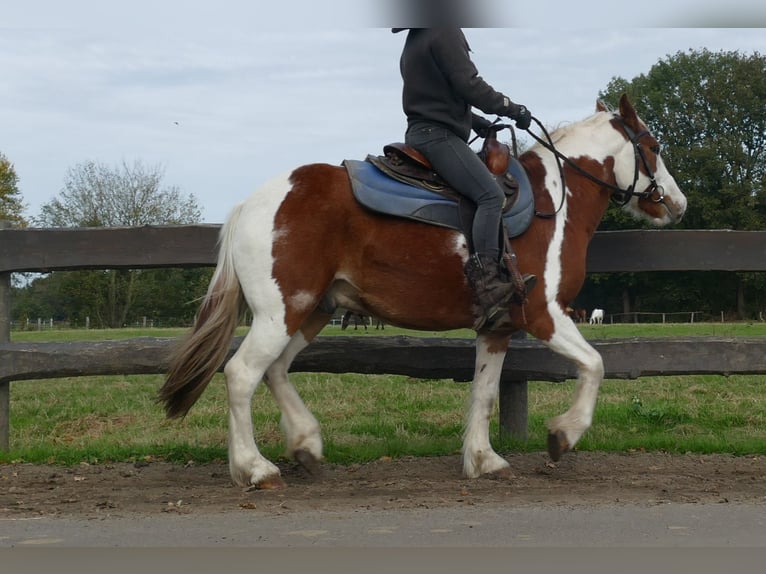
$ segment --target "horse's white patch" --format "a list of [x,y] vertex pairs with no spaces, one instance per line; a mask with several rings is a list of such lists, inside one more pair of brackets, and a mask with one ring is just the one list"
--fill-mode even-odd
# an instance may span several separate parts
[[[560,199],[555,192],[550,194],[553,205],[561,207],[556,214],[554,234],[547,248],[544,272],[546,300],[550,311],[558,307],[556,300],[562,275],[561,256],[567,212],[567,202]],[[561,193],[566,193],[566,187],[557,186],[558,168],[555,161],[549,153],[541,157],[546,170],[545,187],[550,191],[557,190]]]
[[291,189],[289,174],[284,174],[268,181],[248,197],[242,205],[235,233],[232,254],[235,268],[255,321],[267,319],[275,324],[279,322],[284,330],[285,304],[273,274],[274,260],[272,254],[272,245],[275,237],[285,231],[275,230],[274,224],[276,213]]
[[301,291],[291,296],[289,302],[290,302],[290,306],[297,310],[304,310],[312,308],[316,304],[316,300],[315,296],[311,293],[307,291]]
[[[534,148],[546,169],[545,186],[551,197],[552,204],[557,210],[555,218],[555,229],[546,253],[545,272],[546,299],[548,303],[548,309],[558,329],[560,320],[565,320],[566,316],[557,301],[562,275],[562,263],[561,258],[565,226],[568,214],[568,202],[562,199],[562,194],[570,195],[568,188],[561,185],[559,165],[553,154],[538,144]],[[610,156],[632,150],[632,146],[613,129],[606,129],[605,123],[609,122],[612,116],[608,113],[599,112],[577,124],[571,124],[558,129],[551,136],[557,150],[566,156],[588,157],[602,163]],[[632,156],[630,160],[618,163],[633,166]]]
[[462,233],[457,232],[453,236],[453,248],[454,252],[460,256],[462,261],[467,261],[469,254],[467,245],[467,241],[465,237]]

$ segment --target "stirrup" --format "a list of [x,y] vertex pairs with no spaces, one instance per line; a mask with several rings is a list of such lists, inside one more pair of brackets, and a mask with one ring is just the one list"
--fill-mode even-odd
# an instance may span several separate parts
[[[522,275],[522,279],[524,286],[524,296],[522,300],[526,300],[526,295],[536,286],[537,282],[537,275],[527,273]],[[521,294],[517,294],[518,297],[521,297]]]
[[514,286],[514,294],[511,301],[522,305],[526,300],[528,293],[533,289],[537,282],[537,277],[532,274],[521,274],[516,263],[517,259],[515,253],[507,250],[502,254],[502,260],[509,274],[511,284]]

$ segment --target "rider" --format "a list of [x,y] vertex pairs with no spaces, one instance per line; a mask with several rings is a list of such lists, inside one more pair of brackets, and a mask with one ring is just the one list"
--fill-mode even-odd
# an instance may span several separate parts
[[464,267],[464,272],[474,293],[479,307],[474,328],[478,329],[486,323],[491,323],[508,311],[512,302],[522,303],[537,279],[531,275],[519,275],[515,255],[510,251],[511,282],[501,266],[500,226],[505,195],[499,184],[467,142],[472,128],[480,137],[486,137],[491,122],[471,111],[473,106],[486,113],[512,118],[519,129],[528,129],[532,115],[526,107],[513,102],[505,95],[496,91],[481,78],[469,55],[470,49],[461,28],[391,28],[394,33],[409,29],[400,60],[400,69],[403,80],[402,104],[407,118],[406,143],[419,151],[429,160],[433,167],[457,192],[475,202],[477,207],[472,225],[473,251]]

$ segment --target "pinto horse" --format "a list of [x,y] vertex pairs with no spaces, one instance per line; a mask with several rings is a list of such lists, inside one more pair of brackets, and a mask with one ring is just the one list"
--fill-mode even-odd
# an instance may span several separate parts
[[[249,306],[253,317],[251,329],[224,368],[228,401],[228,455],[231,478],[237,484],[269,489],[285,486],[278,467],[261,455],[254,439],[250,401],[262,379],[279,405],[288,453],[311,472],[318,471],[324,453],[319,424],[287,377],[290,364],[330,320],[336,308],[343,307],[409,329],[434,331],[469,328],[474,324],[472,294],[462,269],[469,255],[465,236],[454,230],[376,213],[360,205],[352,194],[348,172],[341,166],[311,163],[267,183],[232,211],[221,230],[218,264],[192,330],[177,348],[158,398],[169,417],[183,417],[226,359],[240,314]],[[548,421],[548,452],[553,461],[572,448],[590,426],[604,369],[601,355],[585,340],[566,311],[585,281],[587,246],[612,199],[633,215],[659,226],[680,221],[687,201],[663,162],[658,142],[638,116],[625,95],[614,112],[598,103],[594,115],[553,131],[548,144],[536,144],[519,158],[532,183],[536,213],[527,231],[511,240],[521,272],[537,274],[538,283],[523,307],[513,306],[503,327],[477,332],[475,368],[462,445],[462,472],[469,479],[485,475],[511,476],[510,465],[490,445],[489,422],[498,391],[504,358],[513,333],[522,329],[577,365],[578,377],[571,408]]]

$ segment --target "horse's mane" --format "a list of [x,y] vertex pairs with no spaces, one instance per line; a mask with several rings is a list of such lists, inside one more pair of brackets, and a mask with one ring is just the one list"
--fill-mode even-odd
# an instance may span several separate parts
[[[597,111],[581,120],[577,121],[562,122],[552,129],[547,128],[552,142],[555,145],[559,143],[569,134],[576,129],[582,126],[593,122],[605,112]],[[607,113],[613,113],[613,110],[604,104],[603,104],[607,109]],[[531,149],[539,147],[542,144],[536,143]]]

